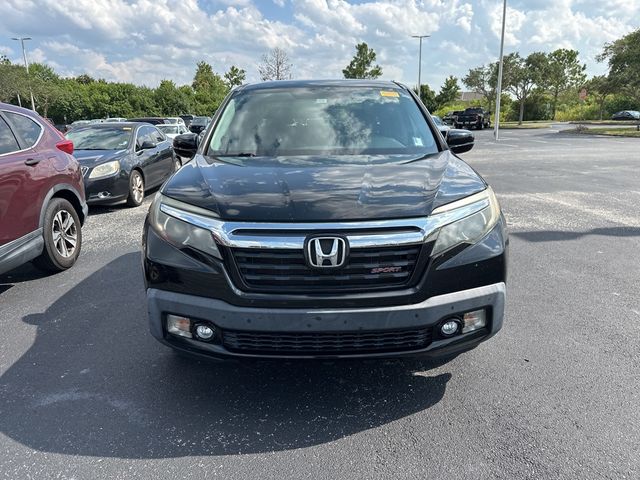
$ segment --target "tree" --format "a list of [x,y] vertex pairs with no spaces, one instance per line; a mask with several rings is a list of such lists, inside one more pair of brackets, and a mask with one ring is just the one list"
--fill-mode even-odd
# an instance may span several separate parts
[[173,81],[169,80],[162,80],[160,84],[155,90],[153,95],[157,107],[162,115],[174,116],[191,110],[189,99],[184,93],[184,92],[177,88]]
[[287,53],[282,49],[277,47],[262,55],[262,63],[257,67],[262,81],[279,80],[284,80],[292,78],[292,73],[291,73],[293,66],[290,62]]
[[234,65],[230,67],[229,71],[224,74],[224,78],[228,88],[231,89],[244,83],[246,77],[246,73],[244,69],[240,69]]
[[[425,106],[430,112],[434,112],[438,107],[436,100],[436,95],[434,91],[426,84],[421,84],[421,90],[419,96],[421,100]],[[418,94],[417,86],[414,90],[415,93]]]
[[585,87],[591,96],[592,95],[595,99],[599,108],[599,120],[603,119],[605,104],[608,96],[614,93],[615,89],[611,81],[605,76],[593,76],[585,85]]
[[640,28],[613,42],[605,44],[602,54],[597,57],[598,61],[607,61],[609,66],[609,81],[619,90],[633,99],[640,106]]
[[546,86],[545,82],[545,78],[548,68],[548,60],[546,54],[539,52],[533,52],[525,60],[516,52],[503,57],[503,83],[506,90],[513,94],[516,100],[519,104],[519,110],[518,123],[522,125],[526,100],[536,86],[542,87]]
[[220,76],[214,72],[210,64],[203,61],[198,63],[192,86],[195,92],[194,99],[195,101],[194,108],[196,115],[212,115],[217,109],[228,92],[228,87]]
[[25,97],[25,94],[28,95],[27,76],[26,69],[22,66],[13,64],[4,57],[0,63],[0,101],[5,102],[10,102],[20,96]]
[[460,89],[457,78],[453,76],[449,76],[445,81],[436,97],[436,102],[439,108],[440,108],[451,102],[455,101],[459,97]]
[[376,79],[382,75],[382,68],[378,65],[373,65],[376,60],[376,54],[374,50],[369,48],[365,42],[356,45],[356,53],[349,65],[342,71],[345,79]]
[[95,82],[96,80],[92,77],[86,74],[82,74],[75,78],[75,80],[79,83],[83,84],[87,84]]
[[35,63],[30,65],[29,78],[35,100],[41,114],[47,118],[49,108],[60,98],[62,93],[59,84],[60,78],[51,67],[43,64]]
[[585,71],[587,66],[579,62],[578,57],[579,53],[575,50],[562,49],[558,49],[548,54],[548,68],[545,75],[548,88],[552,98],[552,118],[555,119],[559,94],[568,90],[582,86],[586,78]]
[[462,82],[474,92],[482,96],[487,105],[488,110],[492,111],[495,102],[497,86],[498,67],[498,63],[492,63],[486,66],[484,65],[469,70],[469,73],[463,78]]

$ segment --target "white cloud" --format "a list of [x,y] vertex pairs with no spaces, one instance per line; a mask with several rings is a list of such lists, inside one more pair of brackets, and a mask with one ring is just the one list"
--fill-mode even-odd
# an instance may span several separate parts
[[[366,41],[378,54],[377,62],[383,67],[384,77],[413,84],[417,76],[418,41],[409,37],[413,34],[433,34],[423,45],[423,78],[437,89],[447,75],[464,76],[469,68],[495,60],[498,52],[503,0],[360,0],[356,3],[342,0],[172,0],[3,0],[3,21],[0,25],[0,51],[13,59],[20,54],[8,38],[25,33],[34,38],[28,45],[30,61],[45,61],[66,75],[83,74],[153,86],[168,77],[180,84],[191,82],[197,60],[205,59],[220,73],[234,64],[246,69],[250,81],[258,80],[256,65],[265,51],[278,45],[290,54],[296,78],[317,78],[340,77],[342,70],[354,54],[356,42]],[[594,61],[604,42],[611,41],[636,28],[640,12],[640,1],[619,0],[510,0],[505,41],[507,52],[517,50],[524,55],[537,50],[549,51],[558,47],[577,48],[591,73],[602,73],[605,67]]]

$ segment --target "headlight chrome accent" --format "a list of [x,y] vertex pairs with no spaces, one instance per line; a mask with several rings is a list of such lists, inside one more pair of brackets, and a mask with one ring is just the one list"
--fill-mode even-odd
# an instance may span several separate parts
[[197,220],[201,215],[190,213],[196,210],[200,213],[207,212],[206,210],[175,200],[158,193],[154,199],[149,211],[149,221],[156,232],[162,236],[165,240],[179,248],[189,247],[220,259],[222,258],[210,227]]
[[97,166],[93,168],[89,176],[89,179],[96,179],[115,175],[120,172],[120,162],[117,160],[113,160]]
[[475,243],[490,231],[496,224],[500,215],[500,207],[492,189],[488,187],[484,191],[440,207],[434,210],[432,217],[436,219],[441,215],[445,216],[457,211],[468,211],[469,214],[452,222],[442,222],[432,252],[432,256],[437,255],[463,243]]

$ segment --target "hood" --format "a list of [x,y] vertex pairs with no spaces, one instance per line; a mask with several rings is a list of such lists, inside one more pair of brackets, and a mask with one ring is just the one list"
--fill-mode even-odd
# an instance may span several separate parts
[[127,150],[74,150],[73,154],[81,166],[92,167],[105,162],[122,158],[127,152]]
[[476,172],[448,151],[444,151],[421,160],[405,163],[391,162],[379,164],[368,163],[356,164],[333,164],[319,167],[317,162],[301,164],[295,160],[279,163],[260,163],[260,159],[243,159],[240,165],[218,162],[210,164],[199,155],[187,164],[166,183],[162,190],[165,195],[209,210],[225,220],[272,222],[308,222],[376,220],[425,216],[430,214],[433,208],[484,189],[486,185]]

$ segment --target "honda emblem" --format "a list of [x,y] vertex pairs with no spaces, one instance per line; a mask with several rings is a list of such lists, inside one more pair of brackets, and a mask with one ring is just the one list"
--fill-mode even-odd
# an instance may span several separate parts
[[308,265],[314,268],[338,268],[343,266],[346,262],[348,251],[348,244],[345,238],[340,237],[321,236],[317,237],[309,237],[306,242],[305,254]]

